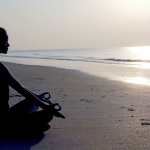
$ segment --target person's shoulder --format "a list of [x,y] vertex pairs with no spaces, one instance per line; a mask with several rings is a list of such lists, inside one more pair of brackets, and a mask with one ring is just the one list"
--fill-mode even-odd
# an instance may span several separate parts
[[0,67],[3,67],[4,66],[0,61]]
[[0,62],[0,70],[7,70],[7,69],[4,64]]
[[4,64],[3,65],[0,61],[0,67],[5,67]]
[[0,77],[3,76],[4,77],[8,77],[8,76],[10,73],[6,66],[2,63],[0,61]]

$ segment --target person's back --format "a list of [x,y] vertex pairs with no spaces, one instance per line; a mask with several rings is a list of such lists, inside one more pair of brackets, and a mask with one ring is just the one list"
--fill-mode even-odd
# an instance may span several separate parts
[[[0,111],[1,113],[7,111],[9,107],[8,103],[9,97],[9,88],[8,79],[8,75],[6,70],[7,70],[5,66],[1,63],[0,64]],[[2,53],[6,54],[8,50],[9,45],[8,41],[8,37],[6,31],[2,28],[0,28],[0,53]]]
[[9,98],[9,88],[7,75],[5,73],[3,67],[3,66],[0,62],[0,112],[3,113],[1,112],[6,112],[9,108],[8,102]]

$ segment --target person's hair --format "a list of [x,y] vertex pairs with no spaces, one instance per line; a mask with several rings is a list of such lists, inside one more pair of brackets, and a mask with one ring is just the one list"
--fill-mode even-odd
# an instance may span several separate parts
[[7,33],[5,29],[0,27],[0,41],[1,41],[6,37]]

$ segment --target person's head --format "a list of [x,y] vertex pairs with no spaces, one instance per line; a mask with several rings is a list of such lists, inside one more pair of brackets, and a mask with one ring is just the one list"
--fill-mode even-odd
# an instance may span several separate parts
[[0,27],[0,53],[6,54],[8,50],[9,45],[8,40],[8,36],[6,30]]

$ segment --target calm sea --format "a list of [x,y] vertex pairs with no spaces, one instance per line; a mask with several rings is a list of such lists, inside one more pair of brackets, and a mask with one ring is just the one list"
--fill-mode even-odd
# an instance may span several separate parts
[[[69,69],[74,69],[87,72],[92,74],[110,78],[116,80],[122,80],[134,83],[150,85],[149,79],[150,71],[150,46],[146,46],[144,47],[128,47],[97,49],[60,49],[38,50],[9,50],[8,54],[6,55],[1,54],[0,56],[0,60],[3,61],[11,62],[15,63],[31,65],[38,65],[51,66]],[[138,78],[134,81],[132,80],[136,78]]]

